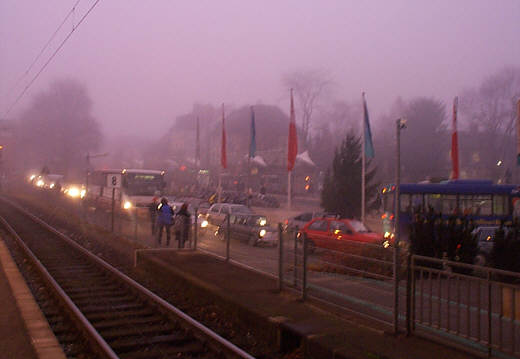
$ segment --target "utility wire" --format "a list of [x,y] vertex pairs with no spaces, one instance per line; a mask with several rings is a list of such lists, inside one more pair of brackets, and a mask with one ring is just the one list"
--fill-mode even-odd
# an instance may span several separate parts
[[43,47],[39,53],[27,69],[18,79],[15,83],[7,92],[9,93],[15,89],[23,79],[27,76],[29,72],[47,48],[54,38],[59,31],[68,19],[69,18],[71,14],[73,14],[75,9],[81,0],[77,0],[75,4],[65,17],[61,23],[57,28]]
[[99,2],[101,0],[96,0],[95,2],[84,15],[80,20],[77,25],[73,28],[47,61],[45,63],[35,76],[31,80],[14,102],[3,115],[4,119],[16,105],[39,76],[60,50],[73,33],[81,24]]

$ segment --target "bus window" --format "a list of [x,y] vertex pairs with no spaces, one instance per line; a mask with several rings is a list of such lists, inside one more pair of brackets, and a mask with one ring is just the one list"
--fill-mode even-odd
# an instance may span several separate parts
[[164,188],[163,185],[164,181],[162,175],[157,174],[137,173],[126,173],[123,177],[122,184],[128,195],[141,196],[152,196],[155,192]]
[[491,215],[491,195],[460,195],[459,200],[461,210],[463,215],[468,215],[487,216]]
[[496,215],[507,215],[509,214],[508,207],[508,200],[507,202],[508,197],[503,195],[494,195],[493,198],[493,214]]
[[450,215],[457,214],[457,196],[455,195],[443,195],[441,196],[442,204],[442,208],[441,212],[446,215]]
[[441,195],[439,194],[428,194],[426,195],[425,196],[425,206],[428,211],[430,208],[436,213],[438,213],[442,211],[442,204]]
[[424,205],[423,204],[423,195],[421,194],[413,194],[411,197],[411,208],[414,213],[419,213],[423,212]]

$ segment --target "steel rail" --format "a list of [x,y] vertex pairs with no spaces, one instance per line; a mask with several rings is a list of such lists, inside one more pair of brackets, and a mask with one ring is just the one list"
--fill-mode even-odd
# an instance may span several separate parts
[[68,243],[94,262],[127,284],[131,288],[143,295],[143,298],[156,304],[170,313],[175,315],[175,317],[181,319],[185,325],[190,329],[194,329],[201,333],[215,345],[218,349],[223,348],[231,355],[237,357],[245,359],[256,359],[254,357],[192,318],[174,306],[158,296],[146,288],[118,270],[100,258],[91,253],[69,237],[45,222],[36,216],[28,212],[15,203],[0,196],[0,199],[9,204],[40,225],[56,235]]
[[0,221],[2,224],[15,239],[17,243],[21,248],[42,277],[44,281],[48,283],[55,295],[69,313],[73,316],[76,321],[80,323],[77,327],[91,344],[96,348],[95,352],[103,358],[115,359],[119,358],[113,351],[75,304],[54,279],[43,265],[29,248],[23,241],[16,232],[2,216],[0,216]]

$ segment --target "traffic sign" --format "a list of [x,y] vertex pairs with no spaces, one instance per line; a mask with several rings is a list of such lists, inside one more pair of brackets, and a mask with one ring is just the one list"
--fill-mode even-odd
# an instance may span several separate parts
[[121,174],[110,174],[108,175],[107,176],[107,187],[110,188],[120,188],[121,186]]

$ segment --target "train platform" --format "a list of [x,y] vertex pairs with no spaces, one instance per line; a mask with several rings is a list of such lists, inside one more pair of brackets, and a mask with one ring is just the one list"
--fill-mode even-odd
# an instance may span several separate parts
[[0,353],[0,357],[14,359],[65,359],[66,357],[58,341],[54,335],[14,261],[4,242],[0,236]]
[[382,358],[390,359],[443,358],[459,359],[466,358],[474,358],[470,354],[417,337],[401,335],[396,336],[387,332],[383,326],[351,314],[339,313],[335,310],[309,300],[302,303],[299,294],[288,289],[280,293],[276,279],[232,263],[227,263],[220,258],[198,251],[167,251],[140,252],[136,267],[144,269],[153,269],[156,276],[166,278],[171,283],[184,283],[186,289],[204,298],[211,298],[220,306],[224,306],[228,312],[240,317],[241,321],[250,323],[252,328],[266,331],[282,351],[289,351],[300,347],[304,358],[336,359],[347,358],[351,359]]

